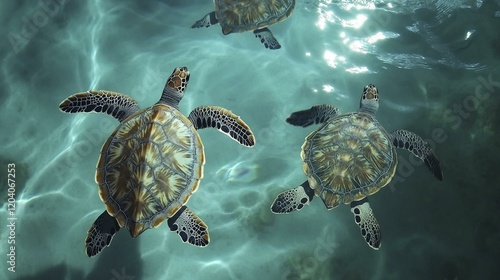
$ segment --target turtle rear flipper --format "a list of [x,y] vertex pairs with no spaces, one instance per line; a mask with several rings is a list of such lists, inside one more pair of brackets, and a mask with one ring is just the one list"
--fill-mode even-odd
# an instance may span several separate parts
[[183,242],[187,242],[193,245],[201,247],[207,246],[210,241],[208,229],[205,223],[197,216],[185,206],[182,206],[175,215],[168,219],[168,225],[171,231],[176,232],[179,236]]
[[98,91],[89,91],[75,94],[70,96],[60,103],[59,107],[61,111],[68,113],[90,112],[103,113],[113,116],[120,122],[126,118],[139,110],[138,103],[132,98],[122,94],[114,92],[100,90]]
[[314,191],[310,187],[308,181],[305,181],[303,184],[297,187],[283,192],[279,194],[273,203],[271,207],[271,212],[278,214],[284,214],[300,210],[305,206],[309,204],[312,200],[314,196]]
[[189,114],[188,118],[197,129],[201,129],[209,127],[215,128],[227,135],[242,145],[249,147],[253,146],[255,143],[255,138],[250,128],[241,118],[230,111],[224,108],[216,106],[201,106],[196,108]]
[[200,28],[205,27],[207,28],[218,23],[218,21],[215,15],[215,12],[213,11],[204,16],[203,18],[194,23],[191,27],[192,28]]
[[258,29],[253,31],[254,34],[266,48],[268,48],[272,50],[281,48],[281,46],[270,30],[267,27],[265,28]]
[[324,105],[320,105],[312,106],[310,109],[294,112],[286,119],[287,123],[297,126],[306,127],[313,124],[318,124],[323,123],[334,117],[338,114],[339,110],[335,107],[327,104],[322,104]]
[[115,218],[109,215],[107,211],[104,211],[95,221],[89,230],[88,235],[85,241],[86,245],[86,252],[87,256],[92,257],[98,254],[105,247],[109,246],[115,233],[121,228]]
[[367,197],[359,201],[355,201],[351,202],[351,212],[354,214],[355,222],[360,228],[362,236],[370,247],[377,250],[380,248],[381,242],[381,234],[380,227],[376,219],[370,206]]
[[427,143],[421,137],[414,133],[406,130],[396,130],[392,132],[393,144],[395,147],[407,150],[413,153],[414,155],[423,160],[426,165],[431,172],[437,179],[441,181],[443,179],[443,175],[440,164],[439,160]]

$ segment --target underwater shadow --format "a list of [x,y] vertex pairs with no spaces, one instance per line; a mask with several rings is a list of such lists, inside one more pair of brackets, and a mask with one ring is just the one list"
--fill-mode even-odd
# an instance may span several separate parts
[[[113,240],[111,246],[102,251],[98,257],[90,259],[91,262],[96,262],[94,268],[86,275],[85,271],[71,267],[70,265],[63,263],[45,269],[28,276],[17,277],[16,280],[28,280],[51,279],[56,280],[61,279],[84,280],[127,280],[142,279],[143,267],[143,261],[141,260],[140,253],[138,248],[139,244],[137,239],[133,239],[124,231],[118,233]],[[83,249],[79,248],[82,254],[85,254]]]
[[97,262],[94,268],[85,278],[86,280],[103,279],[127,280],[142,279],[143,267],[143,262],[139,250],[139,239],[134,239],[129,235],[127,231],[122,229],[123,230],[116,234],[110,246],[106,248],[96,257],[91,260],[98,261]]
[[13,279],[24,280],[29,280],[50,279],[67,279],[84,280],[84,272],[81,270],[74,269],[66,264],[62,263],[57,265],[38,272],[33,275],[20,277]]

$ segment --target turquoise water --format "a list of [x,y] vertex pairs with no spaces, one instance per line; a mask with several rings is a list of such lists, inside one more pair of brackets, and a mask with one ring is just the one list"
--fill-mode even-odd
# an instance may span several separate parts
[[[273,51],[265,49],[251,32],[223,36],[219,26],[203,29],[189,29],[194,22],[213,9],[211,1],[50,1],[4,1],[1,5],[1,62],[0,97],[2,205],[1,210],[0,279],[444,279],[495,279],[498,272],[500,222],[499,218],[498,159],[500,155],[498,140],[500,76],[500,1],[299,1],[291,18],[270,27],[283,48]],[[192,76],[179,110],[186,114],[199,105],[220,105],[241,116],[251,127],[258,141],[254,148],[247,149],[214,130],[200,130],[206,153],[205,178],[187,205],[208,224],[212,243],[204,249],[184,244],[165,224],[134,239],[124,230],[119,231],[110,246],[95,258],[86,257],[83,244],[89,227],[104,208],[93,177],[101,146],[119,122],[103,114],[63,114],[57,105],[69,95],[91,89],[103,89],[128,94],[144,108],[158,101],[167,78],[176,66],[188,66]],[[301,212],[277,216],[268,209],[277,194],[304,181],[299,150],[305,136],[317,127],[295,128],[284,121],[291,112],[326,103],[336,105],[342,112],[357,111],[363,87],[370,82],[378,87],[381,101],[377,119],[390,131],[400,128],[411,130],[430,142],[441,161],[445,179],[440,183],[406,151],[398,150],[400,166],[392,183],[370,198],[371,205],[382,229],[382,247],[378,252],[366,246],[347,206],[342,205],[328,212],[318,197]],[[15,164],[15,229],[9,229],[7,176],[9,163]],[[11,234],[15,241],[15,272],[9,271],[9,259]]]

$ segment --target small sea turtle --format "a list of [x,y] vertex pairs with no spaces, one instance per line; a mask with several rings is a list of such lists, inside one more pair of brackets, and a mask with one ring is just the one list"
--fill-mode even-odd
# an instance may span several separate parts
[[292,14],[295,4],[295,0],[251,0],[247,1],[237,0],[214,0],[215,10],[209,13],[192,25],[192,28],[208,27],[215,24],[219,23],[222,28],[222,33],[225,35],[232,33],[248,31],[252,31],[265,47],[271,49],[279,49],[281,46],[267,27],[273,24],[283,21]]
[[350,205],[356,224],[360,227],[362,235],[370,247],[377,249],[381,246],[381,234],[379,225],[373,214],[367,196],[374,194],[390,182],[395,173],[397,162],[396,148],[406,149],[425,162],[432,174],[439,180],[443,179],[440,162],[427,143],[414,133],[404,130],[396,130],[389,134],[374,117],[379,105],[378,89],[371,84],[365,87],[360,102],[360,107],[358,111],[340,115],[338,109],[330,105],[318,105],[309,109],[292,113],[286,121],[293,125],[305,127],[314,124],[323,124],[320,128],[308,135],[302,147],[303,169],[308,179],[298,187],[283,192],[278,195],[271,207],[271,211],[278,214],[287,213],[301,209],[311,201],[315,195],[322,199],[327,209],[332,209],[342,203]]
[[185,206],[192,194],[196,191],[203,176],[203,167],[205,160],[203,144],[196,130],[211,127],[215,128],[245,146],[250,147],[255,143],[254,136],[247,124],[229,110],[214,106],[203,106],[195,108],[187,118],[177,109],[188,83],[190,74],[186,66],[175,69],[167,81],[160,100],[153,106],[140,110],[136,101],[123,94],[106,91],[91,91],[75,94],[64,100],[58,107],[66,113],[90,112],[107,113],[121,122],[102,147],[97,167],[95,179],[99,187],[99,194],[107,209],[98,217],[90,228],[86,240],[86,254],[91,257],[99,253],[105,246],[109,246],[113,236],[120,228],[126,227],[134,239],[147,229],[158,227],[166,218],[170,229],[178,234],[183,241],[198,246],[206,246],[209,242],[209,235],[207,227],[203,221]]

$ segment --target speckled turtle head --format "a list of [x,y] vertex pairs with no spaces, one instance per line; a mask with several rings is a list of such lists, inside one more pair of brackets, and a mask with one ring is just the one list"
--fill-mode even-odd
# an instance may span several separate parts
[[190,76],[190,72],[188,71],[187,67],[177,67],[168,78],[161,97],[158,103],[166,104],[177,108],[179,103],[183,96],[189,81]]
[[379,107],[379,100],[378,89],[373,84],[369,84],[364,87],[360,102],[360,112],[364,112],[368,113],[372,115],[375,115]]

